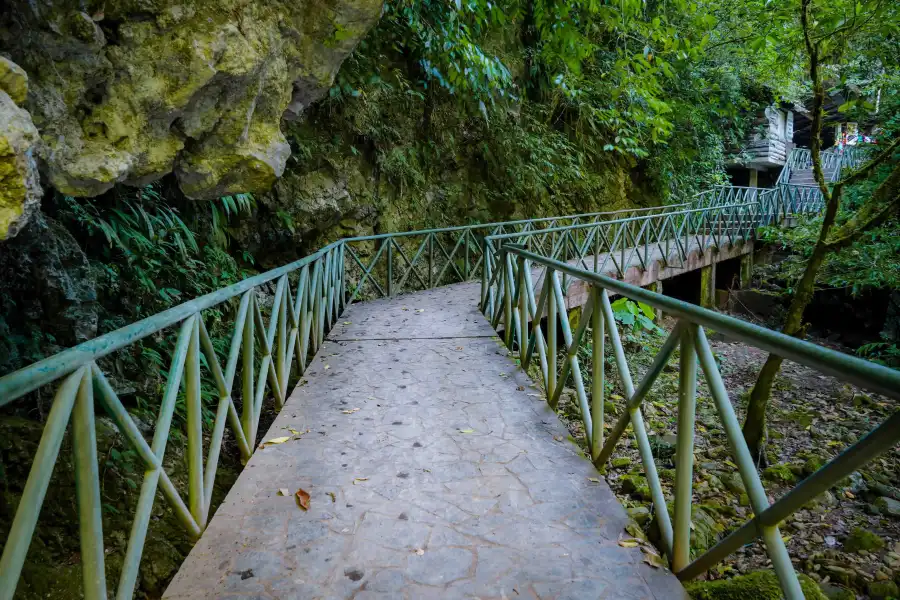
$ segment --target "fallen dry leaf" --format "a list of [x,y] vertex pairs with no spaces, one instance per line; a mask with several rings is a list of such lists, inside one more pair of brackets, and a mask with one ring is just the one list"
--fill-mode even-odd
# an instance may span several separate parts
[[645,554],[643,561],[651,566],[651,567],[664,569],[668,568],[666,561],[661,557],[654,554]]
[[278,494],[281,496],[289,496],[290,494],[289,490],[286,488],[281,488],[278,490]]
[[279,437],[273,438],[263,442],[262,446],[274,445],[281,444],[289,440],[290,440],[290,436]]
[[624,540],[619,540],[618,544],[622,547],[629,548],[634,548],[639,546],[641,544],[637,540],[633,539],[622,539]]
[[599,478],[593,477],[588,477],[587,480],[593,483],[601,483],[601,481]]
[[359,407],[351,409],[340,411],[344,414],[352,414],[362,409],[358,408]]
[[330,497],[333,503],[336,503],[336,494],[333,492],[327,492],[327,493]]
[[324,368],[324,370],[326,370],[330,369],[330,365],[325,365]]
[[351,323],[351,321],[344,321],[343,324],[346,325],[350,325]]
[[469,428],[465,428],[467,429],[458,429],[459,433],[468,434],[474,433],[474,430]]
[[353,483],[355,486],[357,483],[358,482],[363,482],[368,480],[370,478],[366,477],[363,477],[359,478],[354,478]]
[[418,548],[415,550],[415,554],[419,556],[425,555],[423,554],[425,553],[424,549]]
[[416,309],[415,313],[423,313],[424,311],[424,309]]
[[301,488],[300,488],[295,492],[295,497],[298,504],[303,510],[308,510],[310,506],[310,494]]
[[525,389],[525,387],[520,385],[521,386],[517,386],[517,390],[520,391],[524,391]]

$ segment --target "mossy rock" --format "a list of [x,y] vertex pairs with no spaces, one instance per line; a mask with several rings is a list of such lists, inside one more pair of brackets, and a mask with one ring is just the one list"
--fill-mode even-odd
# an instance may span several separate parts
[[627,457],[620,457],[612,460],[610,465],[614,468],[619,468],[626,467],[632,464],[632,460]]
[[868,594],[871,598],[878,600],[892,598],[900,598],[900,590],[895,582],[888,580],[880,581],[870,582],[867,587]]
[[806,476],[812,475],[814,473],[827,463],[829,459],[825,457],[819,456],[810,456],[805,462],[803,466],[803,471]]
[[856,600],[856,593],[849,589],[828,583],[820,584],[822,591],[829,600]]
[[[725,580],[709,581],[689,583],[685,587],[690,597],[696,600],[780,600],[784,596],[774,571],[757,571],[749,574]],[[807,576],[799,574],[801,587],[807,600],[828,600],[816,583]]]
[[721,478],[724,485],[729,491],[738,496],[746,494],[746,489],[740,474],[736,471],[732,472],[732,473],[725,475]]
[[650,500],[651,496],[649,486],[646,479],[642,476],[628,474],[619,479],[622,492],[641,499]]
[[676,469],[660,469],[658,473],[661,480],[665,481],[674,482],[676,478]]
[[[717,511],[713,508],[695,504],[691,508],[691,526],[690,547],[691,555],[694,559],[702,554],[716,543],[725,529],[725,525],[719,521]],[[661,537],[657,520],[654,518],[649,528],[648,537],[657,547],[661,548]],[[674,502],[668,502],[667,507],[670,519],[674,519]]]
[[870,551],[874,550],[878,550],[884,547],[885,543],[883,539],[877,535],[861,527],[856,527],[847,537],[844,541],[844,549],[849,552],[858,552],[862,550]]
[[785,483],[791,483],[795,481],[796,477],[790,465],[782,463],[770,466],[762,473],[767,480]]

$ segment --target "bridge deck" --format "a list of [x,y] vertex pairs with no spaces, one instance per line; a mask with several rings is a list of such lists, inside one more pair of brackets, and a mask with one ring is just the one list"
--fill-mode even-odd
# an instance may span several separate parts
[[[488,598],[682,598],[684,589],[670,573],[647,566],[638,549],[618,546],[627,516],[605,482],[592,482],[598,473],[568,440],[565,429],[513,362],[477,308],[478,284],[463,284],[352,306],[343,316],[306,373],[307,384],[296,388],[264,439],[287,435],[289,426],[304,433],[301,438],[257,451],[168,589],[165,598]],[[291,497],[278,496],[279,488],[308,490],[312,498],[309,512],[301,511]]]

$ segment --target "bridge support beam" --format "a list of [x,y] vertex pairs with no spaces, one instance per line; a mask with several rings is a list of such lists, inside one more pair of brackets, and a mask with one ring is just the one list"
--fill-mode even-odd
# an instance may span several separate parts
[[744,289],[750,285],[752,276],[753,260],[753,254],[751,253],[740,256],[739,285],[740,289]]
[[700,305],[704,308],[715,308],[716,302],[715,286],[716,282],[716,263],[713,261],[710,265],[701,267],[700,298]]
[[[663,280],[658,280],[647,287],[649,290],[659,294],[663,294]],[[655,321],[658,325],[662,322],[664,315],[662,309],[655,309]]]

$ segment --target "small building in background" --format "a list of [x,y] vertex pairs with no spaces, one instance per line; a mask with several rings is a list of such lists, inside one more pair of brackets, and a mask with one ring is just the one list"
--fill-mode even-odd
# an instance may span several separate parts
[[791,108],[773,105],[758,114],[752,131],[747,140],[745,146],[734,153],[734,163],[727,169],[733,186],[770,187],[774,186],[791,150],[796,146],[794,140],[796,111]]

